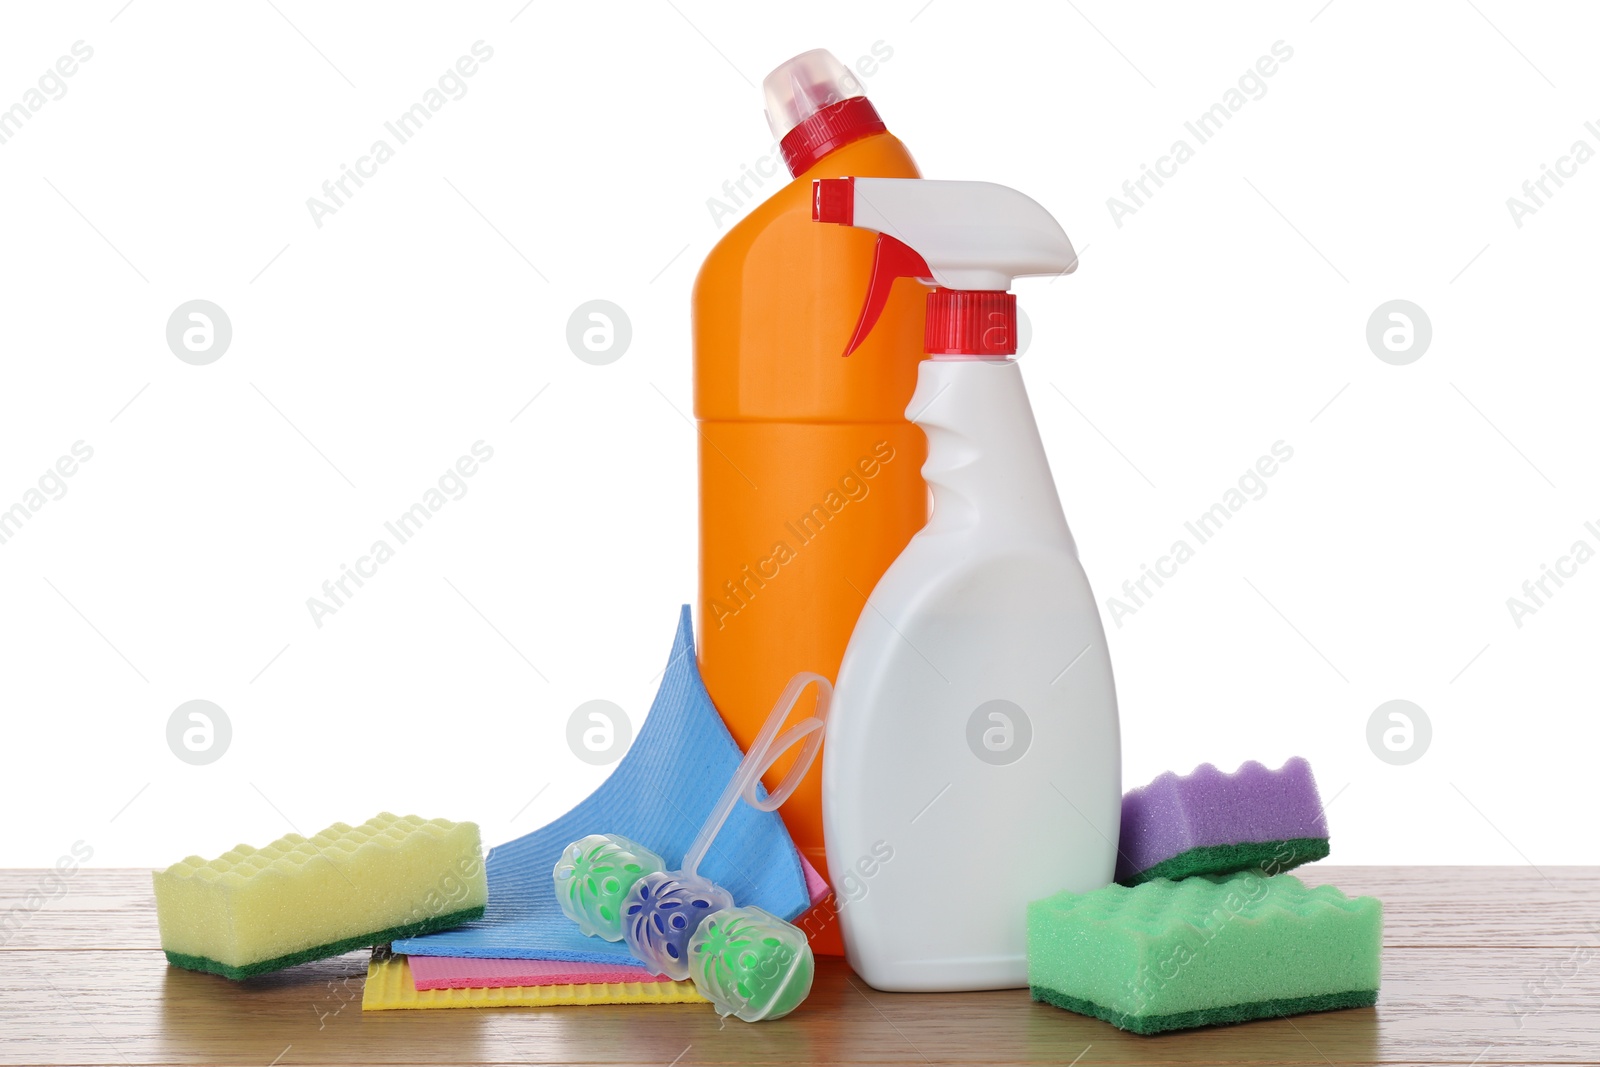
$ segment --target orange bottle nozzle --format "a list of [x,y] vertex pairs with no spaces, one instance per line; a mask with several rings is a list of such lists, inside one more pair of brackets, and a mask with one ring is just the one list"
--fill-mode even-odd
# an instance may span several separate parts
[[[848,357],[862,344],[875,326],[888,301],[895,279],[912,277],[932,285],[932,271],[922,256],[905,243],[881,232],[877,239],[866,299],[853,335],[844,353]],[[853,225],[853,178],[819,179],[814,182],[813,221]]]

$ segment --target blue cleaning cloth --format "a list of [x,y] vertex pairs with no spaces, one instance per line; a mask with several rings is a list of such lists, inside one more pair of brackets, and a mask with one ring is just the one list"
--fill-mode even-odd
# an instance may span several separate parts
[[[670,660],[655,700],[633,744],[606,782],[573,809],[540,829],[491,850],[487,858],[488,903],[483,919],[446,932],[394,941],[395,953],[482,958],[519,958],[598,963],[633,962],[625,943],[585,936],[561,911],[554,894],[553,869],[566,845],[592,833],[616,833],[653,849],[675,870],[743,757],[711,701],[698,671],[689,606],[682,608]],[[740,905],[754,904],[790,921],[808,909],[811,902],[797,851],[779,815],[739,803],[700,866],[700,873],[728,890]]]

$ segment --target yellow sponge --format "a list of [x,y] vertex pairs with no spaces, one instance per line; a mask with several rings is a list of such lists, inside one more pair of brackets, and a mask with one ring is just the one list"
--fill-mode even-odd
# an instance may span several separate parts
[[363,992],[362,1007],[365,1011],[435,1008],[529,1007],[579,1005],[700,1003],[705,1001],[690,981],[668,981],[475,988],[446,988],[417,990],[405,955],[391,955],[381,949],[373,954]]
[[242,844],[212,861],[190,856],[153,876],[162,946],[170,964],[240,979],[363,947],[452,927],[481,917],[488,896],[479,831],[475,824],[382,813],[356,828],[339,822],[308,839],[292,833],[258,850]]

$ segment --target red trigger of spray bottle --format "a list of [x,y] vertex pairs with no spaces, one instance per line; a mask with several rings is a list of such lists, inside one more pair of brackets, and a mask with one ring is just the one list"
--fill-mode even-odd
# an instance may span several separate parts
[[845,355],[862,345],[883,312],[896,278],[914,278],[932,287],[926,302],[924,352],[934,358],[1002,360],[1017,353],[1017,308],[1011,285],[1016,277],[1070,273],[1077,265],[1076,253],[1061,226],[1041,205],[1012,188],[983,182],[859,177],[816,180],[814,186],[813,219],[870,230],[879,234],[866,302]]
[[[933,272],[923,257],[903,241],[881,232],[877,239],[866,300],[853,335],[843,355],[848,357],[861,345],[877,323],[888,301],[895,281],[901,278],[913,278],[927,285],[934,285]],[[815,179],[814,189],[813,220],[818,222],[854,225],[854,178]]]

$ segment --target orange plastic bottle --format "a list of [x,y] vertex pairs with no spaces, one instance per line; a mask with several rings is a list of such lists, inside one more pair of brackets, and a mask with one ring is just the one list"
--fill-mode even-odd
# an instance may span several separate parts
[[[888,132],[854,77],[828,52],[816,49],[787,62],[766,79],[768,115],[795,178],[731,229],[706,257],[694,289],[695,409],[699,431],[700,551],[698,618],[700,668],[710,695],[740,746],[747,748],[790,676],[805,669],[833,679],[868,594],[927,518],[927,490],[919,472],[927,453],[924,435],[905,417],[922,357],[926,289],[910,279],[897,282],[877,327],[853,355],[842,357],[856,323],[874,259],[875,234],[846,227],[816,225],[812,219],[812,179],[837,176],[920,177],[903,143]],[[819,871],[825,872],[819,761],[781,811],[796,844]],[[823,909],[801,921],[819,951],[841,952],[832,911]],[[774,783],[788,765],[784,759],[768,777]]]

